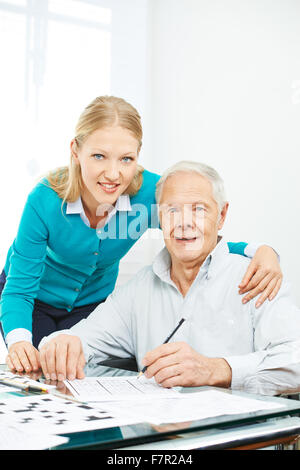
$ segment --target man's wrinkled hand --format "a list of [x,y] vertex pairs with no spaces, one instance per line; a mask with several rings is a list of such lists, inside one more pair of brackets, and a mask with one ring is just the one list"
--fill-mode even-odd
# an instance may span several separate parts
[[185,342],[175,342],[164,344],[147,353],[143,360],[143,364],[148,367],[144,375],[149,379],[154,377],[157,383],[165,387],[183,386],[187,387],[207,385],[226,387],[230,387],[232,375],[230,366],[224,358],[209,358],[198,353]]
[[84,355],[80,338],[76,336],[61,334],[52,339],[40,348],[40,362],[44,375],[47,380],[55,380],[62,381],[66,379],[73,380],[77,378],[81,379],[85,377],[84,371],[85,361]]

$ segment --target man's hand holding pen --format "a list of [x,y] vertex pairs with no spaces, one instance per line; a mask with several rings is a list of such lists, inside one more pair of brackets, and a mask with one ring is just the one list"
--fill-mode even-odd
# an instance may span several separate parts
[[225,359],[221,358],[209,358],[198,353],[185,342],[174,342],[161,345],[146,354],[143,360],[143,365],[147,367],[144,375],[149,379],[154,377],[157,383],[165,387],[183,386],[187,387],[209,385],[211,386],[230,387],[232,377],[231,368]]

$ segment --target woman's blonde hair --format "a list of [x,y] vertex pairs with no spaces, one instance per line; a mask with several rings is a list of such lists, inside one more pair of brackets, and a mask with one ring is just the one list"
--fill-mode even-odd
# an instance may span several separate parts
[[[90,135],[99,128],[116,125],[129,130],[139,142],[138,149],[138,154],[142,145],[142,128],[140,116],[136,109],[122,98],[111,96],[100,96],[93,100],[84,110],[80,116],[75,131],[75,142],[79,148]],[[71,157],[69,166],[60,167],[50,172],[46,177],[50,186],[64,202],[73,202],[77,200],[81,194],[83,185],[80,165],[76,164],[71,153]],[[138,164],[136,173],[131,183],[126,190],[126,194],[133,195],[137,193],[142,185],[144,168]]]

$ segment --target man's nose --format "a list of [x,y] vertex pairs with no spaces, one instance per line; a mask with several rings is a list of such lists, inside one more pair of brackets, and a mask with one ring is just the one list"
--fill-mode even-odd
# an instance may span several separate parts
[[184,229],[190,228],[194,226],[193,215],[193,211],[188,208],[185,207],[179,214],[176,225],[181,228]]

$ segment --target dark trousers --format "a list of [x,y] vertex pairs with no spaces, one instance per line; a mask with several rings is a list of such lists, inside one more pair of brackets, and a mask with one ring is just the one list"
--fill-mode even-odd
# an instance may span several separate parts
[[[70,312],[64,309],[59,309],[35,299],[32,317],[32,325],[33,345],[37,348],[42,338],[56,331],[70,328],[81,320],[88,317],[91,312],[96,308],[99,303],[103,302],[105,299],[99,302],[78,307],[76,307]],[[6,281],[6,277],[3,270],[0,276],[0,297]],[[1,333],[4,338],[2,327],[0,322]]]

